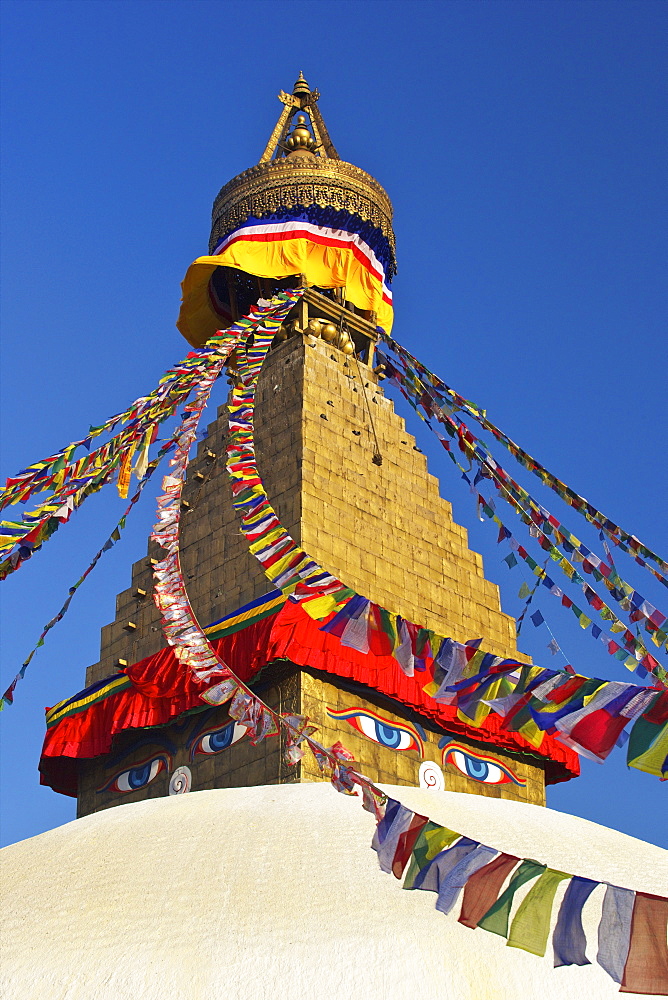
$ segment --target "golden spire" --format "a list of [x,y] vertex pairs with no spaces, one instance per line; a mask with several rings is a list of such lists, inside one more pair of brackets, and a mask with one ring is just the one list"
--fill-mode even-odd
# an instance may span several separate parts
[[385,191],[377,181],[363,170],[341,159],[330,138],[318,106],[319,92],[311,88],[301,71],[290,95],[281,90],[277,97],[284,107],[259,162],[225,184],[214,201],[210,249],[214,248],[222,238],[251,216],[261,218],[272,213],[296,207],[307,208],[312,205],[355,214],[382,232],[389,242],[391,258],[388,268],[388,278],[395,272],[391,203]]
[[304,77],[302,71],[300,71],[298,80],[296,82],[293,89],[293,96],[300,97],[303,95],[306,97],[310,97],[310,89],[307,82]]
[[332,142],[317,104],[320,95],[317,90],[311,91],[309,86],[301,71],[294,85],[292,95],[280,90],[278,98],[284,106],[259,162],[261,164],[286,155],[296,148],[305,149],[303,143],[294,148],[286,143],[292,120],[297,111],[308,112],[315,139],[312,149],[319,157],[339,160],[339,156]]

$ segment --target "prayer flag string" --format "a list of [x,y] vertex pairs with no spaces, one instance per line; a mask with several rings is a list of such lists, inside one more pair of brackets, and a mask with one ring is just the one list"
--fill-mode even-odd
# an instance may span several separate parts
[[[658,565],[664,574],[668,572],[668,562],[655,553],[635,536],[627,532],[595,508],[591,503],[571,489],[515,443],[487,418],[486,411],[458,394],[414,357],[408,350],[380,330],[380,337],[401,361],[406,371],[423,378],[431,388],[430,397],[434,399],[433,392],[444,393],[452,404],[471,416],[509,450],[522,465],[537,476],[567,503],[603,532],[625,551],[630,552],[639,564],[644,566],[668,586],[668,581],[646,564],[646,559],[650,559]],[[382,362],[389,360],[384,356],[378,355]]]
[[[621,992],[665,995],[668,991],[668,951],[665,944],[668,921],[668,898],[627,889],[553,869],[537,861],[513,856],[435,823],[403,806],[399,801],[389,798],[380,806],[382,812],[372,843],[382,870],[400,879],[404,876],[403,889],[436,892],[435,908],[449,915],[461,900],[458,921],[468,928],[480,928],[505,938],[507,945],[544,957],[551,936],[555,967],[591,964],[586,954],[588,943],[582,924],[582,908],[596,889],[599,911],[597,963],[621,986]],[[556,925],[550,936],[551,918],[556,894],[564,881],[567,887],[562,896]],[[530,885],[511,921],[511,908],[518,889]]]
[[[569,578],[582,585],[588,600],[598,609],[602,617],[614,622],[620,632],[626,628],[577,572],[570,562],[560,552],[558,546],[577,557],[585,572],[606,586],[615,600],[629,613],[631,621],[642,621],[657,646],[665,645],[668,649],[668,634],[665,629],[666,616],[629,585],[621,579],[611,563],[601,559],[585,546],[511,478],[463,423],[444,413],[441,407],[431,398],[421,382],[417,385],[392,365],[388,358],[384,358],[384,366],[391,379],[415,409],[422,408],[428,417],[436,417],[471,462],[476,461],[479,467],[472,488],[483,478],[491,479],[501,498],[509,502],[529,528],[529,532]],[[650,672],[657,673],[655,661],[642,642],[627,629],[626,639],[634,650],[641,653],[637,660],[647,659],[644,665]],[[492,503],[477,495],[478,509],[504,527],[494,514]],[[512,555],[507,561],[511,568],[516,562]],[[467,470],[462,470],[464,478],[471,484]],[[458,464],[447,445],[441,438],[454,461]],[[426,423],[433,430],[430,420],[426,419]]]
[[38,648],[44,645],[45,638],[49,631],[62,620],[67,612],[76,592],[96,566],[103,554],[110,550],[121,539],[121,533],[125,526],[127,517],[139,499],[143,490],[165,455],[175,446],[175,439],[171,439],[161,447],[157,456],[150,462],[138,484],[137,490],[131,499],[126,509],[102,547],[96,554],[83,574],[69,590],[67,598],[57,614],[45,625],[35,645],[23,662],[20,670],[0,699],[0,712],[7,705],[12,705],[14,697],[14,691],[19,680],[24,677],[27,669]]
[[[229,703],[229,717],[245,727],[253,745],[282,730],[286,733],[284,755],[287,764],[295,765],[309,748],[321,771],[329,768],[331,784],[339,791],[354,796],[361,787],[363,807],[374,814],[378,826],[372,843],[382,869],[400,878],[409,865],[405,888],[437,889],[436,907],[449,914],[464,890],[461,919],[466,911],[468,923],[504,935],[508,944],[540,955],[546,952],[552,906],[560,881],[570,881],[555,932],[555,964],[572,964],[564,928],[577,922],[588,891],[580,891],[579,882],[589,882],[530,860],[514,858],[435,824],[391,799],[352,766],[353,757],[340,742],[327,749],[312,737],[316,730],[305,716],[277,713],[244,684],[215,653],[192,611],[178,557],[180,496],[191,446],[196,437],[197,426],[217,374],[215,367],[199,385],[196,399],[186,408],[171,463],[173,474],[165,477],[158,505],[159,520],[152,536],[168,553],[155,567],[155,600],[162,613],[164,634],[178,657],[198,678],[216,682],[201,697],[213,706]],[[244,321],[220,336],[220,366],[253,325],[253,344],[247,342],[238,368],[237,397],[246,392],[245,404],[230,403],[231,420],[237,423],[237,435],[244,438],[245,450],[232,446],[227,456],[236,459],[236,474],[253,483],[259,495],[264,492],[253,467],[252,420],[245,420],[262,363],[275,332],[299,293],[278,296],[252,313],[248,324]],[[635,892],[628,948],[608,946],[601,964],[605,969],[622,968],[622,989],[638,993],[651,980],[654,985],[663,983],[661,963],[650,972],[634,956],[661,941],[661,926],[668,911],[667,899]],[[495,886],[473,924],[471,915],[488,874],[494,874]],[[535,880],[509,927],[510,906],[517,887]],[[473,663],[477,674],[464,680],[465,684],[480,677],[477,643],[464,656],[469,674]],[[356,605],[355,623],[371,603],[359,597],[349,598],[344,608]],[[270,523],[273,540],[279,539],[275,554],[285,553],[286,537]],[[642,913],[642,941],[634,939],[635,913]],[[291,558],[283,586],[296,588]],[[403,644],[410,632],[398,626],[397,634]],[[510,876],[509,886],[499,895],[504,879],[497,876]],[[339,638],[346,639],[348,629],[346,624]],[[633,891],[608,887],[619,894]],[[300,580],[314,576],[311,568]],[[296,547],[288,535],[287,548]],[[548,683],[550,694],[559,686]],[[445,690],[453,691],[459,686],[450,684]]]
[[[215,337],[202,348],[191,352],[180,362],[161,377],[157,388],[147,396],[139,398],[125,411],[110,418],[101,425],[90,428],[87,438],[72,443],[54,455],[25,469],[7,483],[0,495],[0,508],[17,503],[26,503],[33,495],[51,489],[51,496],[33,511],[24,514],[20,520],[4,520],[0,522],[0,554],[8,553],[0,564],[0,581],[17,570],[71,515],[88,497],[116,478],[120,497],[127,498],[132,472],[140,480],[149,462],[149,449],[156,440],[159,424],[173,415],[180,404],[185,401],[217,359],[217,341]],[[124,425],[106,443],[90,452],[91,440],[105,432],[112,432],[118,424]],[[73,455],[81,446],[88,452],[75,460]]]

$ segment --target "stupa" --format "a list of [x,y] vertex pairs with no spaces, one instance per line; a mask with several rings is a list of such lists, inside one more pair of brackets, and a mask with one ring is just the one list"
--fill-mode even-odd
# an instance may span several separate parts
[[[471,551],[419,448],[383,391],[373,354],[379,329],[392,326],[390,282],[396,268],[391,202],[384,190],[368,173],[338,158],[318,108],[318,98],[301,75],[290,95],[280,92],[283,110],[259,163],[224,185],[214,202],[209,255],[196,260],[185,277],[179,329],[194,347],[280,288],[307,285],[306,292],[285,320],[260,375],[256,408],[258,466],[281,523],[316,561],[370,599],[412,621],[462,642],[480,636],[489,652],[529,662],[516,649],[514,620],[502,612],[497,588],[484,577],[481,556]],[[180,555],[190,599],[200,622],[212,623],[207,633],[224,641],[226,658],[254,678],[272,706],[309,717],[328,741],[342,740],[371,780],[418,785],[420,766],[439,787],[545,804],[545,783],[567,780],[579,772],[577,755],[549,737],[537,751],[521,734],[501,733],[491,717],[486,728],[472,729],[425,695],[416,678],[398,685],[394,667],[379,670],[359,651],[344,647],[271,588],[241,534],[223,462],[228,435],[226,406],[222,406],[189,468],[183,500]],[[150,546],[148,556],[134,565],[131,586],[118,596],[116,620],[102,630],[101,660],[87,671],[87,688],[52,711],[41,780],[78,798],[80,816],[123,802],[167,794],[173,771],[187,767],[192,790],[320,779],[316,762],[285,766],[280,738],[253,747],[221,708],[189,714],[197,703],[175,702],[170,726],[151,703],[183,693],[159,678],[163,643],[159,614],[151,599],[151,564],[160,553]],[[127,706],[128,692],[128,674],[133,678],[135,700]]]
[[[367,998],[553,998],[611,997],[618,988],[598,964],[553,969],[551,956],[540,960],[433,912],[422,893],[405,893],[379,869],[368,848],[375,824],[352,800],[336,795],[309,754],[290,763],[283,732],[255,743],[225,705],[207,703],[164,643],[160,613],[151,599],[154,564],[161,559],[161,547],[150,541],[147,556],[133,565],[131,585],[117,597],[115,620],[103,628],[100,661],[87,669],[86,688],[52,708],[40,767],[42,783],[78,799],[77,821],[2,852],[12,876],[5,909],[6,995],[57,1000],[243,997],[342,1000],[352,992]],[[383,370],[374,357],[380,329],[389,334],[393,317],[390,284],[396,269],[391,201],[379,183],[363,170],[340,159],[320,114],[318,96],[300,74],[291,94],[280,92],[282,111],[259,163],[224,185],[214,202],[209,251],[186,272],[178,328],[194,348],[283,289],[301,290],[279,328],[258,379],[255,450],[264,486],[283,527],[318,564],[382,608],[460,644],[479,637],[490,654],[528,664],[516,645],[515,621],[501,611],[499,595],[427,469],[425,458],[383,391]],[[396,660],[347,632],[345,643],[270,584],[240,529],[223,459],[233,431],[222,405],[189,466],[181,504],[180,560],[192,607],[221,658],[276,712],[309,719],[324,744],[344,744],[359,771],[409,808],[503,851],[570,871],[575,858],[583,879],[668,893],[668,879],[656,886],[665,851],[545,807],[545,786],[578,775],[578,755],[548,734],[538,746],[522,733],[503,730],[493,713],[479,726],[468,725],[451,705],[433,700],[422,681],[419,654],[399,672]],[[239,381],[234,354],[226,366],[232,391]],[[593,909],[583,918],[589,941],[598,922]]]

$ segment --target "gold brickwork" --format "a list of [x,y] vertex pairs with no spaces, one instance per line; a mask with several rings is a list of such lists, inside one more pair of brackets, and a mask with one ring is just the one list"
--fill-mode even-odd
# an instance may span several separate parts
[[[501,612],[498,588],[484,578],[481,556],[468,548],[466,530],[453,521],[450,504],[440,497],[438,480],[427,472],[426,459],[369,370],[317,340],[304,347],[302,507],[302,545],[315,559],[365,596],[408,619],[461,641],[482,636],[486,650],[505,656],[517,656],[514,619]],[[383,464],[373,464],[376,431]]]
[[[271,587],[240,533],[238,518],[232,506],[230,484],[225,468],[225,449],[227,437],[227,409],[223,404],[189,467],[184,499],[189,506],[182,512],[181,559],[190,598],[199,620],[206,625],[269,591]],[[257,454],[272,502],[289,531],[299,540],[301,524],[301,395],[303,380],[303,360],[296,341],[289,341],[271,353],[261,377],[258,393]],[[119,658],[134,662],[159,650],[164,644],[157,611],[151,598],[152,586],[150,558],[146,557],[133,565],[131,588],[118,595],[116,621],[102,628],[101,660],[87,671],[87,684],[114,673]],[[126,631],[129,620],[137,624],[136,630]],[[144,590],[148,596],[136,598],[138,589]],[[149,556],[158,554],[149,543]],[[225,384],[221,380],[219,394]]]

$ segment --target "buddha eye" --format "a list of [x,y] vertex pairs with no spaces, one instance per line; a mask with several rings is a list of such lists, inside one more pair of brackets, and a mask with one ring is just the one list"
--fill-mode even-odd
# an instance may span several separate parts
[[169,763],[167,758],[163,755],[150,758],[118,773],[102,788],[97,791],[113,791],[121,793],[131,792],[144,787],[154,780],[161,771],[168,769]]
[[387,748],[401,751],[416,750],[423,756],[423,742],[417,731],[407,723],[398,724],[386,719],[367,709],[355,708],[337,711],[327,708],[327,714],[332,718],[346,720],[355,730],[374,742]]
[[521,779],[506,765],[502,763],[497,759],[477,752],[458,743],[450,742],[443,749],[443,764],[450,763],[466,776],[482,783],[499,785],[505,783],[512,782],[521,786],[526,785],[526,779]]
[[217,754],[242,739],[247,733],[246,727],[234,722],[230,722],[224,726],[209,731],[198,737],[192,745],[190,755],[191,761],[197,754]]

